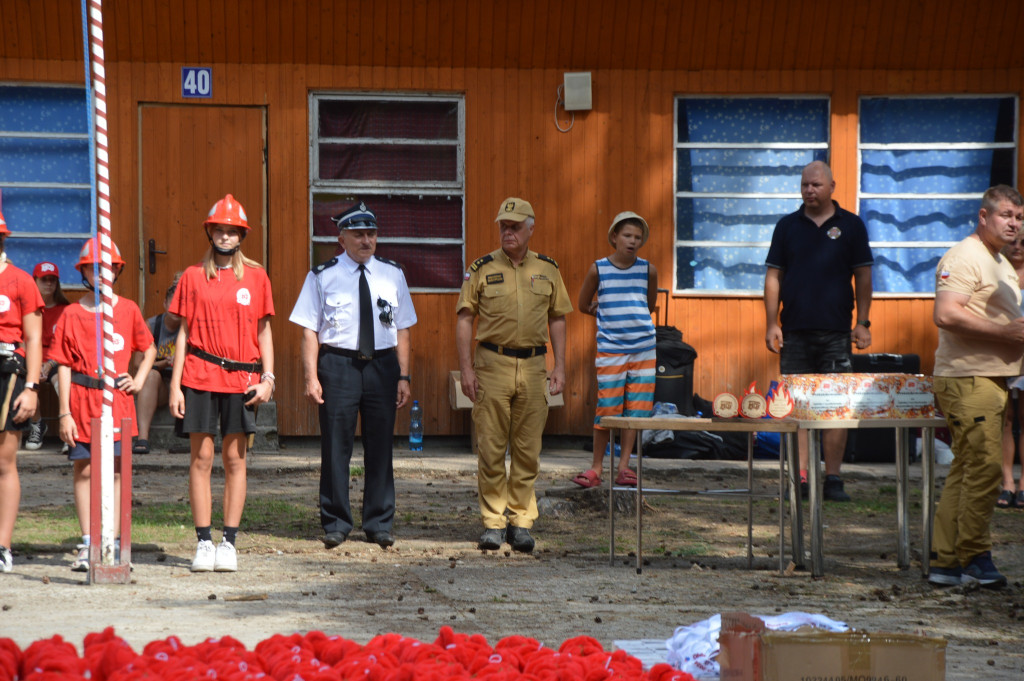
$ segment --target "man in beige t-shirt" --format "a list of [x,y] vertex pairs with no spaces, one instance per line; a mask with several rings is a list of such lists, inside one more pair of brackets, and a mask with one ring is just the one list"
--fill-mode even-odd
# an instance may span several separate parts
[[1014,240],[1024,219],[1024,200],[1015,189],[1001,184],[985,191],[975,232],[948,250],[937,266],[934,322],[939,329],[934,374],[935,397],[952,433],[954,457],[936,513],[929,581],[937,586],[974,583],[993,588],[1005,586],[1006,578],[997,571],[991,556],[990,522],[1001,478],[1003,416],[1007,401],[1006,378],[1020,375],[1024,348],[1024,319],[1020,313],[1021,294],[1016,273],[999,249]]

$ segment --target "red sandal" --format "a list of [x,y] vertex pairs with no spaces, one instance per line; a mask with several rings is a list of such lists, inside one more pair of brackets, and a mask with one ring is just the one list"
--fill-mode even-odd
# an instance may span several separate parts
[[601,485],[602,481],[598,474],[592,470],[588,470],[574,476],[571,481],[583,488],[593,488]]
[[636,487],[637,483],[637,479],[636,475],[632,470],[627,468],[619,473],[615,480],[615,485]]

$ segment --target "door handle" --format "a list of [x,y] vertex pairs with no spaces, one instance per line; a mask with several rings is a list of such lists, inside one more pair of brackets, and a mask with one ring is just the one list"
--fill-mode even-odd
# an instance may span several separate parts
[[156,244],[155,239],[148,239],[148,265],[150,274],[156,274],[156,254],[165,254],[168,252],[156,249]]

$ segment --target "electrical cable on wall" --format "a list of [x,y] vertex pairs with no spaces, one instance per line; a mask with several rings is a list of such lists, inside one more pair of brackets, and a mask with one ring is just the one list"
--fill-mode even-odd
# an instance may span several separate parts
[[570,122],[567,128],[562,128],[559,123],[557,112],[559,105],[562,105],[564,110],[563,86],[561,83],[557,89],[556,101],[554,111],[554,122],[556,127],[559,131],[564,133],[569,132],[572,128],[574,123],[575,113],[571,111],[571,117]]

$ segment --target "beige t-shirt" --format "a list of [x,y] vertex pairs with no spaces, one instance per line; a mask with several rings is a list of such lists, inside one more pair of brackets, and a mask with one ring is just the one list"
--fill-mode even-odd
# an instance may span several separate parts
[[[965,310],[980,317],[999,323],[1007,323],[1021,316],[1021,294],[1017,274],[1007,259],[1000,254],[993,256],[980,240],[972,235],[952,247],[941,259],[936,270],[936,293],[948,291],[970,296]],[[948,377],[979,376],[1020,376],[1024,345],[986,340],[974,337],[965,337],[940,328],[938,332],[939,343],[936,353],[934,375]]]

